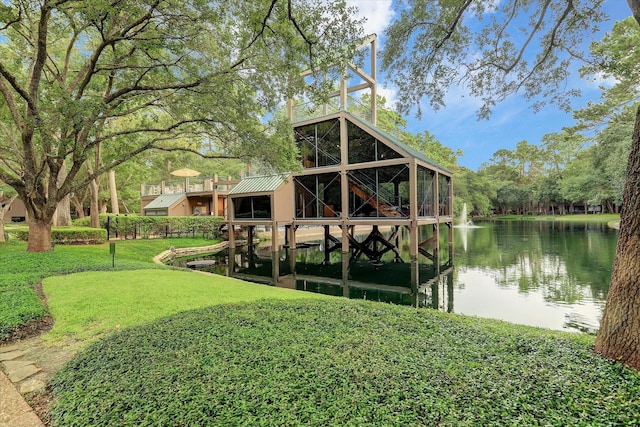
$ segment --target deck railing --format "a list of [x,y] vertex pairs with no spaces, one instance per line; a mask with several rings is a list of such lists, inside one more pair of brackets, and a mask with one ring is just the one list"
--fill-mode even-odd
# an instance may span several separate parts
[[219,180],[217,176],[211,177],[192,177],[162,181],[158,183],[141,184],[141,196],[155,196],[163,194],[173,194],[207,192],[212,192],[216,190],[220,192],[228,192],[241,180],[228,177],[224,180]]

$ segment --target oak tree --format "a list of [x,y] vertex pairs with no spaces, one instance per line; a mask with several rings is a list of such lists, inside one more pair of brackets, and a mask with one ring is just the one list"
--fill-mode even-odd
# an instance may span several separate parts
[[[295,148],[290,137],[291,127],[276,117],[267,121],[267,113],[304,88],[299,76],[300,70],[310,68],[324,74],[330,64],[345,64],[353,57],[362,27],[343,0],[107,0],[9,0],[0,4],[0,180],[13,187],[25,204],[29,220],[28,251],[50,251],[50,228],[57,203],[76,189],[83,188],[104,173],[149,149],[199,151],[203,143],[216,146],[217,156],[253,158],[286,170],[294,163]],[[110,158],[100,157],[99,151],[109,145]],[[311,92],[321,97],[323,87]],[[174,144],[179,140],[188,142],[188,146]]]

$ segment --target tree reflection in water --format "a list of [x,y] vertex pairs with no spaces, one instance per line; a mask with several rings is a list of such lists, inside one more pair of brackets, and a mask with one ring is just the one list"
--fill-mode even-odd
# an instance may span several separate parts
[[[270,247],[240,248],[234,252],[232,264],[227,254],[221,254],[213,272],[233,275],[244,279],[314,292],[431,308],[468,315],[501,319],[516,323],[561,330],[595,333],[608,290],[618,231],[610,229],[603,223],[589,223],[530,221],[482,222],[478,228],[455,228],[454,263],[447,259],[448,251],[441,249],[440,271],[424,259],[420,261],[418,287],[412,287],[408,235],[400,245],[403,263],[395,263],[392,252],[383,257],[381,265],[373,265],[367,261],[360,261],[349,266],[346,285],[342,271],[341,252],[330,253],[329,263],[325,263],[322,241],[315,241],[292,252],[284,249],[274,254]],[[444,240],[440,248],[447,247]]]

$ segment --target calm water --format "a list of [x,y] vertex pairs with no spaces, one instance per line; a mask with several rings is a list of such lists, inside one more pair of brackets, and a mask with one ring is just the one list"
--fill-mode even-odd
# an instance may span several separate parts
[[[412,289],[408,240],[401,243],[402,263],[394,262],[393,253],[386,254],[381,265],[374,266],[365,259],[350,266],[346,283],[343,279],[340,251],[332,252],[329,263],[324,263],[324,248],[321,241],[310,242],[311,246],[293,251],[282,249],[275,255],[268,246],[233,251],[231,259],[227,253],[212,257],[216,263],[209,271],[264,283],[321,293],[426,307],[468,315],[506,320],[511,322],[560,330],[594,333],[598,326],[607,293],[618,233],[601,223],[541,222],[482,222],[478,228],[455,228],[454,260],[449,260],[446,241],[441,242],[440,270],[422,258],[419,272],[419,286]],[[446,236],[446,229],[440,234]]]
[[597,329],[608,290],[618,232],[601,223],[540,222],[499,222],[482,224],[482,228],[466,229],[456,229],[456,243],[454,283],[454,311],[458,313],[495,318],[517,323],[562,330],[580,330],[593,332]]

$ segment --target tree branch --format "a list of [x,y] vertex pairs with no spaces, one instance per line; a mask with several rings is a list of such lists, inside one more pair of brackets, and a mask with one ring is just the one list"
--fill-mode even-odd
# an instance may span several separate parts
[[20,96],[26,103],[29,109],[33,111],[37,110],[34,100],[25,89],[21,87],[17,80],[4,66],[2,62],[0,62],[0,74],[11,86]]
[[154,11],[161,1],[157,0],[149,6],[148,12],[118,32],[120,36],[116,37],[108,38],[101,43],[96,49],[89,60],[78,74],[76,78],[70,87],[73,90],[77,85],[78,89],[75,98],[79,99],[83,96],[85,88],[88,86],[95,72],[95,67],[105,48],[127,38],[126,34],[134,28],[149,20]]
[[[567,2],[567,6],[557,21],[550,34],[550,39],[547,48],[544,52],[543,56],[531,69],[527,76],[522,79],[518,85],[516,91],[530,78],[538,68],[544,64],[556,45],[556,39],[557,33],[560,27],[567,17],[573,8],[573,2],[574,1],[570,0]],[[548,2],[545,6],[545,10],[548,4]]]
[[105,97],[104,101],[107,105],[120,97],[133,92],[153,91],[174,90],[193,88],[198,86],[202,84],[204,80],[203,79],[199,79],[193,82],[178,84],[173,84],[153,86],[149,85],[141,86],[134,86],[122,88]]
[[457,12],[455,18],[449,27],[444,29],[445,31],[445,36],[438,42],[433,50],[434,52],[440,49],[444,44],[448,40],[449,40],[454,33],[464,14],[474,0],[465,0],[465,2],[460,8]]
[[258,39],[258,38],[264,34],[264,31],[267,26],[267,23],[271,15],[272,11],[273,11],[278,0],[272,0],[268,11],[262,22],[261,28],[258,32],[250,42],[243,50],[249,49]]
[[8,108],[14,123],[15,123],[19,130],[23,130],[23,118],[19,111],[18,107],[12,94],[2,79],[0,79],[0,92],[5,100],[6,104]]
[[[312,69],[314,68],[313,63],[313,46],[316,42],[311,41],[300,27],[296,20],[293,16],[292,0],[288,0],[288,19],[291,21],[299,35],[304,39],[308,46],[309,60],[309,68]],[[472,1],[468,0],[466,1]]]
[[22,8],[18,8],[18,13],[17,17],[13,20],[8,21],[4,26],[0,27],[0,31],[3,31],[7,29],[14,24],[18,23],[21,21],[22,17]]

